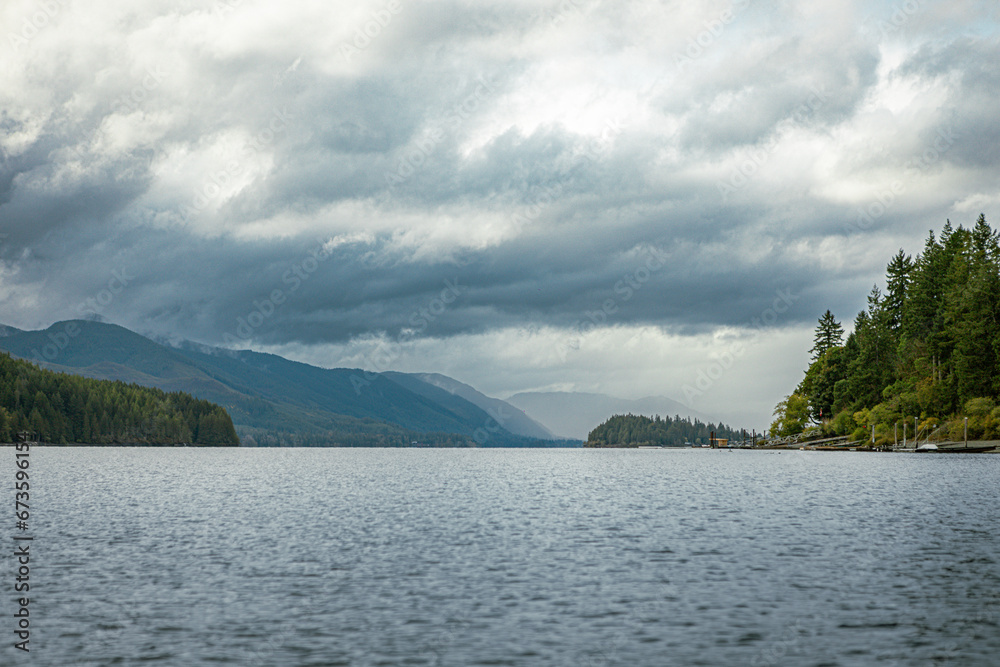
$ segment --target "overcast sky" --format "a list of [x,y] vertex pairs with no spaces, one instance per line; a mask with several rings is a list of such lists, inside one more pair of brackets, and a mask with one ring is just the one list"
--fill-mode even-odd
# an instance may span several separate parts
[[665,395],[741,426],[765,428],[774,405],[801,380],[816,319],[828,308],[849,325],[895,250],[919,251],[929,228],[1000,217],[1000,48],[996,1],[867,1],[396,1],[6,0],[0,14],[0,322],[27,329],[93,313],[142,333],[273,352],[314,364],[445,373],[498,397],[529,390],[597,391],[625,397]]

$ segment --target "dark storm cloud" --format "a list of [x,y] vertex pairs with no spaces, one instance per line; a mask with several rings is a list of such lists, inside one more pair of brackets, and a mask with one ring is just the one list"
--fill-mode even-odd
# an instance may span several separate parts
[[[790,290],[801,307],[789,311],[783,326],[811,322],[829,304],[849,320],[883,267],[868,249],[904,245],[914,253],[927,228],[940,225],[956,199],[996,194],[998,49],[995,39],[951,34],[930,40],[913,18],[899,67],[884,73],[886,43],[859,29],[852,4],[754,6],[739,14],[688,64],[674,60],[730,3],[708,3],[678,24],[679,7],[651,10],[647,3],[622,3],[616,11],[594,3],[527,5],[409,2],[348,59],[342,54],[380,5],[333,20],[292,3],[276,18],[252,3],[219,19],[198,13],[136,16],[130,25],[107,20],[105,44],[73,46],[90,67],[57,72],[44,49],[31,54],[44,65],[29,77],[27,58],[18,62],[17,93],[3,95],[4,150],[0,186],[5,321],[34,325],[75,316],[123,270],[129,284],[96,314],[150,333],[234,344],[335,343],[373,334],[400,335],[452,284],[461,293],[419,333],[440,337],[542,325],[573,330],[596,318],[611,326],[651,325],[689,334],[748,323]],[[872,153],[871,105],[893,106],[891,84],[902,78],[946,89],[945,102],[929,104],[910,151],[917,156],[942,127],[966,138],[919,176],[926,179],[954,165],[967,169],[968,192],[950,181],[937,202],[911,204],[901,196],[872,226],[850,226],[893,174],[855,185],[848,164],[903,171],[910,152]],[[30,315],[13,307],[17,293],[36,299]],[[928,181],[909,180],[909,195],[922,194]],[[803,32],[814,25],[830,25],[829,34]],[[655,271],[646,265],[651,252],[660,253]],[[268,31],[269,21],[295,29]]]
[[[119,264],[133,279],[121,303],[102,314],[124,320],[135,306],[155,302],[157,307],[145,310],[141,319],[152,332],[167,333],[178,328],[211,341],[224,333],[248,339],[237,330],[257,311],[265,316],[260,325],[251,327],[254,340],[269,343],[344,342],[355,336],[380,332],[395,336],[412,325],[416,314],[429,307],[450,284],[460,290],[445,314],[435,318],[424,333],[437,336],[484,332],[499,327],[521,327],[544,322],[553,326],[575,328],[583,321],[603,319],[598,313],[611,300],[609,324],[663,324],[692,332],[719,324],[740,325],[761,313],[780,291],[793,288],[796,300],[816,282],[803,270],[800,275],[775,274],[762,267],[737,272],[724,269],[725,257],[694,268],[671,246],[596,250],[588,243],[567,244],[541,262],[527,241],[499,251],[466,256],[463,263],[371,265],[364,255],[381,250],[379,243],[340,247],[324,257],[318,242],[307,248],[298,242],[249,246],[218,240],[206,244],[198,254],[166,244],[168,237],[148,234],[134,242],[134,252],[119,258]],[[78,283],[100,288],[114,264]]]
[[901,69],[901,75],[927,79],[954,77],[957,81],[952,94],[945,104],[945,116],[949,124],[971,140],[959,142],[954,151],[949,152],[948,159],[971,169],[995,168],[1000,165],[1000,126],[997,122],[997,98],[1000,93],[1000,43],[996,39],[988,40],[965,37],[944,44],[934,43],[923,45]]
[[850,118],[876,81],[876,69],[879,63],[877,50],[867,42],[847,43],[819,52],[806,40],[796,39],[784,42],[754,58],[746,58],[734,52],[726,65],[726,71],[720,72],[710,63],[695,62],[686,66],[696,72],[707,71],[708,76],[694,81],[692,87],[663,93],[659,100],[664,111],[683,114],[687,120],[679,138],[686,148],[711,151],[764,141],[777,129],[790,124],[797,126],[829,127]]

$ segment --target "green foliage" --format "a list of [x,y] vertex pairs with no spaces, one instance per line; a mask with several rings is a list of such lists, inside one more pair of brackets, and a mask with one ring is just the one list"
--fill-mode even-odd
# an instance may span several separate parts
[[[92,377],[185,392],[223,407],[234,422],[237,433],[245,446],[345,446],[400,447],[413,445],[535,447],[555,444],[513,434],[504,428],[489,430],[494,424],[489,414],[472,403],[423,382],[413,382],[437,394],[417,392],[400,384],[400,374],[372,374],[354,369],[324,369],[262,353],[207,348],[189,343],[177,348],[164,346],[116,325],[86,321],[55,324],[45,331],[9,333],[0,338],[0,348],[22,358],[45,361],[38,351],[71,327],[76,334],[71,343],[50,362],[59,364],[55,370],[85,373]],[[206,437],[217,440],[210,422]],[[194,431],[198,424],[188,425]]]
[[774,412],[775,420],[771,425],[769,432],[772,437],[776,436],[780,437],[799,434],[804,431],[809,420],[809,402],[807,397],[798,393],[793,393],[779,403]]
[[904,305],[912,283],[912,275],[914,264],[911,258],[901,248],[895,257],[891,260],[887,267],[887,292],[884,303],[886,314],[886,323],[891,331],[898,331],[902,324]]
[[812,359],[815,360],[823,356],[824,353],[841,345],[843,334],[843,329],[841,325],[835,318],[829,309],[820,317],[814,339],[814,346],[810,351],[813,355]]
[[[901,249],[886,266],[886,294],[875,285],[869,296],[867,308],[857,315],[853,330],[843,344],[827,345],[836,338],[835,320],[829,310],[820,318],[814,341],[813,359],[796,391],[776,408],[774,433],[789,433],[813,423],[822,424],[824,435],[857,434],[875,424],[877,441],[899,423],[908,423],[912,437],[913,418],[919,416],[921,437],[936,429],[953,438],[959,425],[964,434],[963,414],[970,417],[970,437],[992,437],[1000,426],[1000,416],[991,414],[1000,397],[1000,238],[981,214],[971,230],[946,222],[938,238],[931,230],[921,253],[912,258]],[[808,404],[808,420],[803,424],[799,401],[793,396],[803,396]]]
[[223,408],[181,392],[170,393],[133,384],[98,380],[44,370],[4,353],[0,357],[0,442],[11,442],[18,433],[26,431],[45,442],[91,444],[171,444],[188,443],[198,445],[237,446],[239,441],[229,416]]
[[662,418],[658,415],[653,418],[629,414],[614,416],[590,432],[586,446],[593,447],[683,446],[688,443],[707,444],[714,430],[716,438],[729,439],[732,443],[742,438],[744,434],[723,424],[707,424],[679,416]]
[[965,404],[964,409],[965,414],[971,417],[984,417],[991,413],[996,406],[995,402],[992,398],[982,397],[967,400]]
[[806,397],[808,405],[808,415],[811,420],[817,423],[830,418],[835,412],[834,406],[837,402],[837,383],[841,381],[846,377],[848,358],[844,347],[835,347],[824,351],[810,366],[804,379],[794,393]]
[[830,435],[838,436],[849,435],[857,426],[850,411],[846,410],[842,410],[828,423],[828,430]]

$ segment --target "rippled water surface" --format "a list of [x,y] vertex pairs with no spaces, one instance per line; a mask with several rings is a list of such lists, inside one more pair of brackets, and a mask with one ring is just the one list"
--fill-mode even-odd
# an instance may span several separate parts
[[[32,449],[32,650],[29,656],[13,650],[12,593],[4,595],[0,663],[43,665],[584,665],[1000,665],[1000,455],[951,456],[805,452],[358,449],[212,450],[180,449]],[[5,447],[0,471],[13,479],[13,450]],[[10,592],[14,565],[6,556],[2,587]]]

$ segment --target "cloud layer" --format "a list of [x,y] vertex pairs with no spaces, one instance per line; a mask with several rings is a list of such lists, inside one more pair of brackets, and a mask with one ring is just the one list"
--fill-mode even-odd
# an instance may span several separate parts
[[[31,328],[90,313],[154,335],[285,351],[324,365],[372,365],[379,344],[401,344],[390,365],[443,371],[497,394],[558,387],[680,398],[700,370],[726,355],[719,337],[754,335],[753,349],[786,356],[777,362],[748,351],[701,397],[697,409],[766,422],[731,406],[740,388],[782,369],[759,400],[772,403],[797,380],[803,356],[814,320],[828,307],[849,323],[896,248],[918,251],[927,229],[1000,211],[1000,49],[995,5],[976,2],[629,2],[263,2],[105,2],[98,8],[69,0],[23,0],[0,8],[4,61],[0,79],[0,322]],[[766,315],[782,290],[796,298],[757,334],[752,322]],[[574,352],[543,361],[528,350],[567,347]]]

